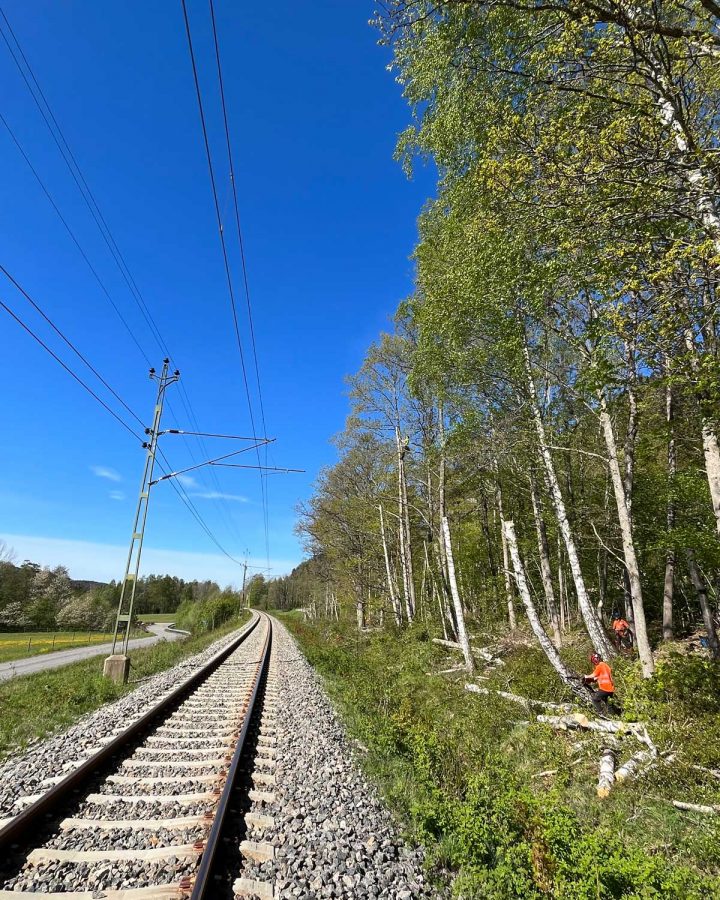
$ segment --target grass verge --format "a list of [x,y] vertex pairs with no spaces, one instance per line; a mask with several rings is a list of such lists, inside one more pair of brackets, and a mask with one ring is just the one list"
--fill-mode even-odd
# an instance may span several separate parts
[[140,614],[136,616],[137,620],[144,623],[161,623],[168,624],[173,623],[176,619],[178,613],[156,614]]
[[[33,656],[109,642],[113,640],[113,633],[87,632],[18,632],[16,633],[0,633],[0,663],[22,659]],[[131,637],[136,638],[151,637],[145,631],[133,630]]]
[[[719,819],[679,812],[667,801],[672,798],[702,803],[720,803],[719,782],[692,768],[696,765],[718,765],[719,699],[716,674],[701,661],[676,661],[660,670],[652,687],[638,679],[630,662],[617,671],[629,717],[644,713],[655,739],[678,750],[673,765],[659,765],[643,777],[616,788],[604,802],[595,796],[601,739],[572,732],[562,735],[539,723],[525,709],[500,698],[475,696],[464,691],[462,673],[457,681],[429,674],[448,667],[448,660],[419,626],[401,634],[358,635],[350,625],[307,624],[296,616],[281,615],[320,674],[353,735],[369,749],[364,763],[368,774],[378,782],[389,804],[407,825],[411,838],[425,845],[432,872],[453,877],[455,895],[466,900],[538,900],[549,897],[565,900],[606,900],[610,898],[689,900],[720,896]],[[528,641],[505,653],[505,667],[480,683],[541,699],[566,699],[541,653]],[[623,759],[638,748],[627,743],[619,750]]]
[[117,685],[102,676],[103,657],[97,657],[54,670],[19,677],[0,683],[0,760],[15,751],[23,748],[31,740],[44,737],[55,731],[69,727],[83,715],[122,696],[135,688],[140,680],[169,668],[188,656],[201,651],[214,641],[245,623],[249,615],[244,611],[239,617],[212,631],[172,642],[161,642],[150,647],[131,651],[131,682],[126,685]]

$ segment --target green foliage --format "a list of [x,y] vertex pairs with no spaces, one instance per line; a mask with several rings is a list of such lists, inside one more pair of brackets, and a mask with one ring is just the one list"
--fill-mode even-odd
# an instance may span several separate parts
[[240,614],[242,603],[242,599],[239,594],[229,591],[225,591],[198,601],[188,600],[181,604],[176,613],[175,620],[178,627],[189,630],[193,633],[200,633],[212,630]]
[[[519,707],[494,698],[478,699],[439,678],[428,678],[427,671],[439,665],[437,648],[427,642],[420,626],[400,634],[363,636],[359,641],[343,626],[308,625],[296,617],[285,617],[311,662],[318,668],[351,729],[368,748],[367,768],[379,780],[389,801],[403,816],[412,837],[425,845],[435,878],[446,870],[454,874],[454,895],[470,900],[529,900],[550,896],[567,900],[610,900],[616,898],[698,900],[720,893],[720,856],[714,843],[718,830],[708,834],[658,802],[631,814],[639,820],[637,827],[627,827],[633,800],[630,788],[619,789],[603,805],[594,797],[595,761],[584,775],[570,759],[562,738],[545,727],[517,728],[512,724]],[[692,659],[685,668],[675,660],[662,667],[658,684],[634,678],[631,665],[623,676],[629,703],[636,703],[637,691],[645,685],[648,703],[690,703],[698,690],[704,696],[710,687],[712,673]],[[549,666],[532,650],[521,646],[507,656],[502,675],[492,677],[511,680],[511,690],[523,684],[534,697],[557,694]],[[547,768],[559,770],[549,790],[528,775]],[[682,772],[673,779],[674,789],[684,783]],[[643,781],[635,790],[648,791]]]

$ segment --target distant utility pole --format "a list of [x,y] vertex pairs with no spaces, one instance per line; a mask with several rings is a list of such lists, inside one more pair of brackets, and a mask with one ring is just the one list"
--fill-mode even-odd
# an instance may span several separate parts
[[242,590],[243,606],[249,607],[246,596],[246,577],[248,566],[247,557],[243,562],[243,573]]
[[169,375],[169,358],[163,361],[162,373],[158,376],[154,368],[149,371],[150,378],[157,382],[158,386],[152,426],[145,431],[149,439],[142,444],[147,451],[130,544],[118,607],[111,654],[104,662],[104,675],[118,682],[127,682],[129,673],[128,648],[137,583],[148,511],[150,490],[155,462],[166,388],[178,381],[180,376],[179,370]]

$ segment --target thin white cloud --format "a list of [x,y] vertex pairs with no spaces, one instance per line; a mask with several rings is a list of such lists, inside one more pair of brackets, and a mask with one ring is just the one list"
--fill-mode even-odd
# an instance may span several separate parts
[[[0,533],[0,538],[13,548],[18,559],[29,559],[46,566],[53,567],[59,565],[67,566],[73,578],[104,581],[121,578],[127,554],[127,546],[35,536]],[[242,583],[242,568],[220,553],[189,552],[154,548],[146,545],[143,550],[141,569],[141,574],[170,574],[186,579],[213,580],[222,585],[233,585],[238,588]],[[300,553],[295,559],[270,559],[271,576],[276,577],[289,573],[300,561]],[[247,559],[252,572],[266,567],[266,558],[251,558]]]
[[118,490],[114,490],[109,493],[110,499],[118,501],[122,501],[126,498],[124,492]]
[[122,481],[121,475],[115,470],[109,467],[101,466],[91,466],[91,472],[98,477],[107,479],[116,482]]
[[203,499],[222,499],[245,503],[250,502],[246,496],[231,494],[215,491],[207,491],[205,492],[195,492],[190,495],[193,497]]
[[189,488],[194,488],[198,487],[198,483],[194,477],[189,475],[176,475],[176,480],[180,482],[184,487]]

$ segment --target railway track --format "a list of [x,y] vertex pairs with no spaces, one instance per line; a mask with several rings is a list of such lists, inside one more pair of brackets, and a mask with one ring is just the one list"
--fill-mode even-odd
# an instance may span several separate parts
[[[272,898],[272,885],[219,875],[219,869],[228,864],[228,843],[247,858],[260,862],[272,855],[272,847],[262,841],[263,832],[272,827],[273,819],[263,813],[263,805],[273,801],[275,742],[273,719],[272,622],[266,615],[255,613],[249,625],[211,660],[78,767],[29,801],[25,809],[0,828],[0,900],[25,896],[119,900],[176,900],[240,896]],[[228,830],[238,840],[227,841]]]

